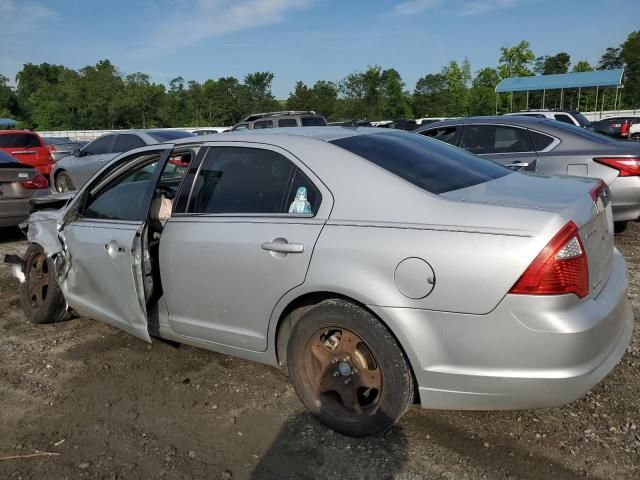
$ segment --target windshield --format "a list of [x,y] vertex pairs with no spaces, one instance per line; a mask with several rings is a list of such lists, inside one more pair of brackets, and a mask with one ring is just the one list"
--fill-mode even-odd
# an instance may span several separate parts
[[514,172],[491,161],[480,158],[463,150],[423,136],[399,131],[385,131],[380,133],[350,136],[330,142],[349,151],[371,162],[429,192],[439,194],[479,184],[505,176]]
[[65,137],[42,137],[44,141],[47,145],[60,145],[62,144],[73,143],[69,138]]
[[585,127],[591,125],[591,122],[579,112],[576,112],[572,114],[574,117],[582,127]]

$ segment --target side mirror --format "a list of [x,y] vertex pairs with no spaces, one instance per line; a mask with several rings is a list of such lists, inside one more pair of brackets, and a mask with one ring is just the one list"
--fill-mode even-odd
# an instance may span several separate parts
[[77,148],[76,149],[72,151],[72,155],[78,157],[82,156],[82,154],[81,149]]

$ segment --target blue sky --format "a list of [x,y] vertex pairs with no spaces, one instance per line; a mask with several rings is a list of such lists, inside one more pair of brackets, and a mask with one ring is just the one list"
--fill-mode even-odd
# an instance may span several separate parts
[[59,63],[75,69],[108,57],[124,74],[140,71],[149,73],[155,81],[163,83],[178,75],[199,81],[224,76],[242,77],[247,73],[266,70],[274,72],[273,93],[279,98],[286,98],[298,79],[310,85],[320,79],[336,81],[353,71],[375,64],[399,70],[409,90],[422,75],[439,71],[448,61],[469,58],[474,70],[498,64],[499,48],[527,39],[537,56],[567,51],[574,62],[583,59],[595,64],[606,47],[620,44],[632,30],[640,28],[636,16],[619,12],[620,0],[170,0],[0,0],[0,26],[3,38],[0,48],[0,73],[13,79],[24,63]]

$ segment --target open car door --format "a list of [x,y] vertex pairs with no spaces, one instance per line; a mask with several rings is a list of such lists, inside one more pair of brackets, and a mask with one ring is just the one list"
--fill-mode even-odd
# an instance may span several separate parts
[[137,149],[109,166],[95,177],[77,196],[77,212],[76,219],[66,224],[62,232],[69,256],[70,266],[66,278],[59,284],[70,307],[82,315],[108,323],[149,342],[144,276],[148,216],[150,204],[154,196],[159,177],[173,149],[173,144]]

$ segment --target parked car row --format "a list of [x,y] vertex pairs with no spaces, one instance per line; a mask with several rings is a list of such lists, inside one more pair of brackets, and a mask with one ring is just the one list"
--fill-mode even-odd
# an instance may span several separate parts
[[572,175],[603,179],[610,189],[613,197],[613,219],[616,223],[616,230],[621,231],[626,227],[626,222],[637,220],[640,216],[640,145],[629,142],[621,142],[573,125],[548,119],[523,116],[497,116],[493,117],[463,118],[436,123],[420,128],[416,132],[467,150],[475,154],[510,167],[543,174]]

